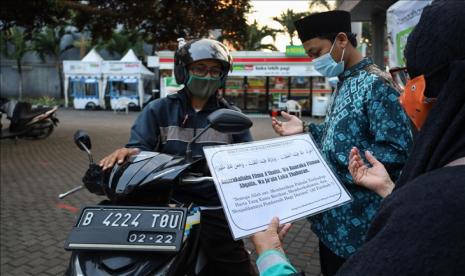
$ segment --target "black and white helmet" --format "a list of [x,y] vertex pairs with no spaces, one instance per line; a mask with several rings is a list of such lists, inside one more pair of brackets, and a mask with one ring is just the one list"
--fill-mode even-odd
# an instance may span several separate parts
[[222,64],[224,72],[221,80],[224,82],[227,76],[228,71],[232,70],[232,58],[226,46],[219,41],[208,39],[195,39],[197,40],[192,40],[179,47],[179,49],[175,52],[174,63],[174,72],[177,84],[185,84],[188,79],[188,73],[187,66],[192,63],[197,61],[209,59],[218,60]]

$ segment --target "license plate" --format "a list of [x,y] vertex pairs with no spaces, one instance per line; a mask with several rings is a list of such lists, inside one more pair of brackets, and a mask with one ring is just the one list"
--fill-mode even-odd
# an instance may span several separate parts
[[72,230],[65,245],[65,249],[70,250],[76,250],[80,249],[91,250],[115,250],[138,251],[162,251],[175,252],[179,251],[182,242],[187,212],[185,208],[153,207],[101,206],[84,207],[76,224]]

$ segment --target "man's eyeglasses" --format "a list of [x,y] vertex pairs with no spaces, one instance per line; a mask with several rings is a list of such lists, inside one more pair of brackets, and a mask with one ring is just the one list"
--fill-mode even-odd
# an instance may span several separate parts
[[406,84],[410,79],[407,69],[407,67],[397,67],[390,70],[389,71],[393,80],[398,87],[403,91],[403,88],[404,90]]
[[189,67],[189,70],[193,75],[201,77],[205,77],[209,72],[210,77],[215,78],[220,78],[224,75],[224,71],[221,68],[217,67],[210,67],[198,65],[194,66]]

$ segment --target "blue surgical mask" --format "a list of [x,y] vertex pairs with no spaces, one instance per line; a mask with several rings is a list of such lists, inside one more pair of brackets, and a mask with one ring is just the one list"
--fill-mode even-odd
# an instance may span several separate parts
[[342,54],[341,59],[338,63],[332,58],[331,53],[334,47],[336,40],[333,43],[331,48],[329,52],[315,59],[314,59],[312,63],[316,71],[317,71],[324,76],[329,77],[335,77],[341,74],[344,70],[344,63],[343,56],[344,58],[345,49],[343,49],[343,53]]

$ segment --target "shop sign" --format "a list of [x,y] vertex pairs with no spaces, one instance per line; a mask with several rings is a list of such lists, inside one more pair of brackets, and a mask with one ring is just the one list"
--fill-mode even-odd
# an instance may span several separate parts
[[307,56],[304,47],[301,45],[287,45],[286,48],[286,53],[285,51],[286,56]]
[[322,76],[316,71],[315,71],[313,66],[309,63],[310,64],[302,65],[252,65],[254,64],[237,65],[233,66],[233,71],[228,75],[233,76]]

